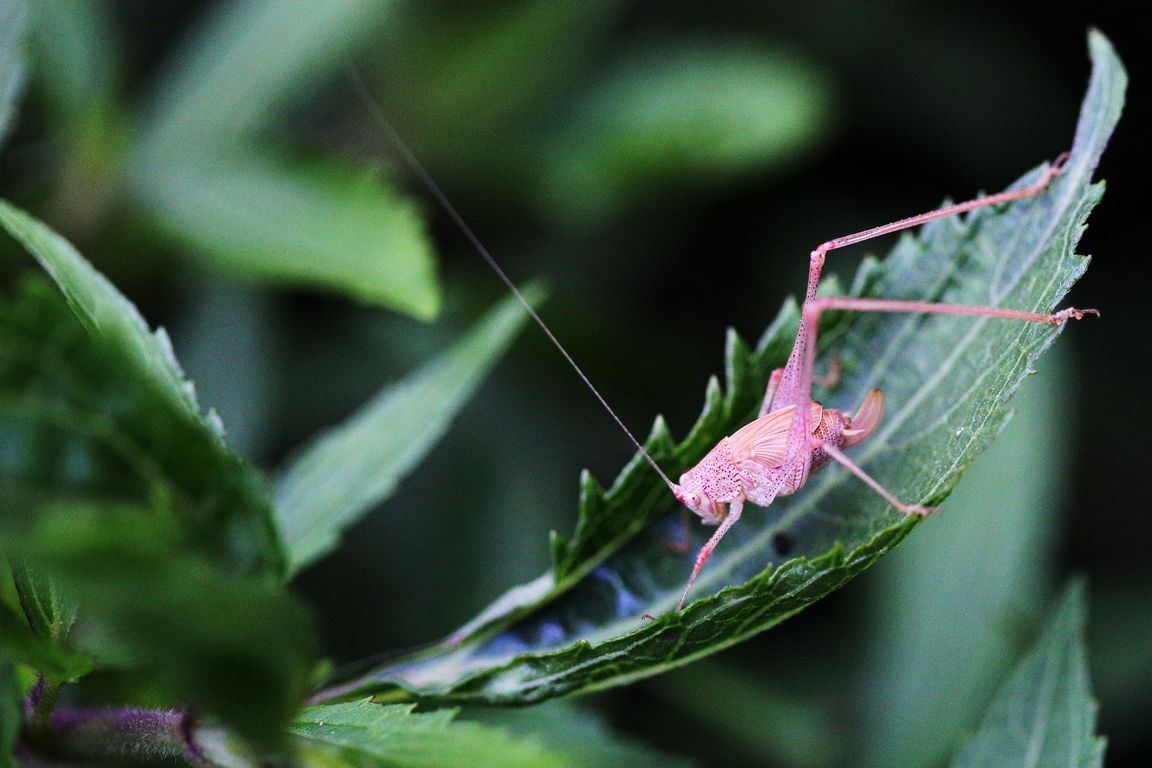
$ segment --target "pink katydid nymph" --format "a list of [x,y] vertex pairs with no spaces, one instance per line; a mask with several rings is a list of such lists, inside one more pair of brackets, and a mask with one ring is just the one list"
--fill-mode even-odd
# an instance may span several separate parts
[[810,476],[832,462],[838,462],[902,514],[927,515],[931,508],[900,500],[843,452],[865,441],[880,425],[884,409],[884,394],[879,388],[870,390],[853,414],[824,406],[812,398],[820,314],[828,310],[973,316],[1055,325],[1090,314],[1099,315],[1098,310],[1069,308],[1050,314],[996,307],[871,298],[817,296],[826,256],[830,251],[919,226],[934,220],[1040,195],[1060,173],[1064,155],[1048,166],[1039,180],[1028,186],[959,203],[824,242],[810,253],[808,280],[797,333],[785,366],[772,372],[758,417],[723,439],[674,483],[633,435],[498,263],[391,125],[355,71],[350,68],[348,76],[367,108],[411,169],[468,240],[520,303],[681,504],[717,530],[698,552],[675,610],[682,610],[696,578],[724,536],[740,518],[746,502],[766,507],[779,497],[794,494],[804,486]]

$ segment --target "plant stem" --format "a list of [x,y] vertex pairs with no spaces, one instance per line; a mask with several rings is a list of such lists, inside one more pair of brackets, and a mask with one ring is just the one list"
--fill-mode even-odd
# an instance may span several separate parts
[[[103,760],[112,758],[134,760],[176,759],[190,766],[211,765],[194,740],[196,721],[189,712],[178,710],[156,710],[133,708],[103,708],[91,709],[57,708],[41,726],[29,721],[28,735],[31,746],[35,751],[58,757]],[[35,711],[37,706],[30,701],[30,710]]]

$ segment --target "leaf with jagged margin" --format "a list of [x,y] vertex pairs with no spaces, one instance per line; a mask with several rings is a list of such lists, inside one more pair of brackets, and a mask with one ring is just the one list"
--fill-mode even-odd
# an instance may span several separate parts
[[[555,571],[503,597],[441,645],[387,663],[326,690],[325,698],[372,692],[384,697],[525,702],[622,684],[714,652],[772,626],[840,587],[899,542],[918,521],[903,519],[838,467],[819,474],[800,492],[759,513],[747,513],[709,561],[684,612],[672,612],[692,557],[668,552],[680,518],[659,481],[635,459],[607,492],[586,476],[577,533],[572,542],[554,543]],[[856,453],[857,461],[903,499],[930,504],[941,503],[969,463],[998,432],[1007,415],[1008,399],[1060,330],[1054,327],[995,320],[871,313],[841,316],[823,339],[834,344],[844,370],[839,388],[816,396],[836,407],[853,408],[872,387],[883,386],[891,409],[876,433]],[[852,295],[1008,306],[1047,312],[1057,304],[1088,265],[1073,249],[1103,188],[1090,179],[1121,111],[1126,75],[1105,37],[1093,31],[1089,40],[1094,66],[1071,153],[1062,174],[1041,197],[925,226],[919,238],[904,237],[884,262],[865,261],[851,290]],[[689,468],[715,443],[754,416],[770,369],[783,363],[797,313],[788,305],[753,354],[730,335],[727,394],[712,380],[703,416],[685,442],[674,449],[660,424],[650,442],[667,468]],[[1018,183],[1036,180],[1044,170],[1038,168]],[[697,547],[707,532],[693,525]],[[659,616],[645,624],[643,613]]]
[[218,418],[200,411],[192,383],[185,378],[163,329],[151,332],[135,307],[64,239],[27,214],[0,199],[0,224],[36,258],[64,295],[72,314],[43,282],[33,280],[12,304],[5,303],[0,314],[0,332],[5,340],[0,358],[0,418],[5,424],[6,461],[0,463],[0,477],[8,489],[19,488],[38,497],[82,490],[104,499],[136,498],[163,512],[231,570],[280,573],[284,563],[272,516],[272,498],[264,479],[226,446]]
[[[401,479],[416,467],[443,435],[448,426],[523,325],[527,313],[511,295],[488,312],[471,331],[446,352],[397,383],[383,388],[364,406],[343,423],[321,434],[292,461],[276,484],[277,516],[291,574],[336,547],[341,532],[394,493]],[[524,294],[533,302],[542,292],[529,287]]]
[[1083,583],[1073,582],[1056,605],[1042,634],[1029,654],[1022,659],[991,703],[980,728],[952,762],[953,768],[992,768],[996,766],[1029,766],[1033,768],[1101,768],[1106,740],[1095,734],[1097,705],[1091,694],[1087,663],[1087,652],[1083,638],[1086,608]]
[[379,705],[366,700],[304,709],[290,730],[305,751],[305,762],[309,764],[307,751],[318,747],[337,748],[339,755],[358,768],[446,768],[466,765],[473,768],[563,768],[573,764],[561,755],[553,753],[534,740],[515,738],[502,730],[468,722],[453,722],[457,711],[445,709],[415,714],[413,705]]
[[546,188],[542,197],[555,217],[585,226],[644,198],[653,190],[703,185],[753,172],[762,173],[794,161],[815,145],[828,126],[832,100],[828,84],[815,67],[794,54],[742,44],[663,46],[632,56],[607,73],[603,85],[587,95],[546,152]]
[[23,0],[0,0],[0,145],[2,145],[12,124],[16,106],[22,93],[25,79],[26,61],[24,50],[24,40],[27,29],[27,11]]
[[218,5],[164,73],[144,119],[141,137],[126,166],[132,189],[161,227],[190,247],[187,255],[229,272],[276,283],[307,284],[337,290],[362,301],[384,305],[424,320],[437,316],[441,301],[431,244],[411,202],[370,174],[351,174],[337,163],[303,164],[268,158],[268,150],[257,146],[257,130],[266,129],[286,104],[348,61],[353,51],[386,19],[390,0],[334,4],[325,0],[236,0]]

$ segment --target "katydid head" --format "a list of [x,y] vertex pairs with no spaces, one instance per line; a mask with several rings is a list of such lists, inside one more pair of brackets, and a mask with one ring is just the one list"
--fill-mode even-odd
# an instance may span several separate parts
[[683,504],[692,512],[701,517],[706,524],[717,524],[726,515],[726,505],[720,502],[716,502],[707,496],[693,479],[693,472],[684,472],[680,479],[680,485],[673,485],[673,492],[677,500]]
[[855,414],[846,420],[846,425],[842,432],[842,447],[851,447],[862,442],[870,436],[878,426],[883,415],[884,405],[883,391],[877,388],[870,391]]

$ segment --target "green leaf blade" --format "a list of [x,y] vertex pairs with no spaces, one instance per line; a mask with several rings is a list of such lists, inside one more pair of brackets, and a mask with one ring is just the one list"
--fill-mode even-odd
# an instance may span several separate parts
[[1085,621],[1085,601],[1083,584],[1073,583],[1065,592],[1052,612],[1048,623],[1033,649],[1019,664],[990,705],[980,729],[952,763],[953,768],[989,768],[993,766],[1018,765],[1033,768],[1099,768],[1103,765],[1104,739],[1095,735],[1096,704],[1091,695],[1083,636]]
[[[920,521],[904,519],[837,466],[811,478],[805,488],[761,513],[745,514],[703,571],[686,610],[672,614],[693,555],[674,555],[667,545],[680,539],[679,516],[657,479],[634,461],[605,495],[592,494],[571,541],[555,541],[556,568],[528,589],[502,600],[443,643],[332,687],[325,695],[336,697],[383,691],[454,701],[527,702],[622,684],[701,657],[772,626],[840,587],[897,544]],[[876,385],[885,389],[890,409],[879,429],[853,457],[901,499],[937,505],[1004,423],[1009,398],[1059,332],[1053,327],[967,318],[859,314],[830,319],[821,339],[839,355],[845,371],[838,389],[814,395],[831,406],[852,410]],[[943,220],[924,227],[919,238],[904,238],[884,262],[865,262],[851,290],[856,295],[1051,310],[1088,264],[1072,250],[1101,189],[1090,178],[1113,128],[1123,100],[1123,69],[1106,42],[1092,37],[1094,69],[1071,156],[1061,175],[1042,196],[960,220]],[[727,393],[712,385],[701,421],[671,456],[680,469],[691,466],[720,439],[754,418],[769,372],[784,362],[795,326],[794,305],[783,312],[751,356],[732,343]],[[1017,183],[1033,182],[1044,170],[1038,168]],[[694,527],[696,548],[708,532]],[[668,466],[666,449],[656,455]]]
[[470,723],[454,723],[455,711],[443,710],[426,713],[414,713],[411,706],[374,704],[369,699],[343,704],[314,707],[305,710],[290,730],[303,742],[346,749],[375,760],[367,764],[403,768],[448,768],[465,765],[483,768],[558,768],[571,764],[559,756],[550,754],[535,741],[513,738],[501,730]]
[[816,69],[795,55],[743,45],[711,46],[661,47],[618,64],[601,88],[588,95],[548,152],[546,199],[557,216],[585,226],[628,205],[636,203],[656,187],[706,185],[728,177],[772,170],[794,160],[815,145],[831,119],[831,89]]
[[[451,421],[522,327],[527,315],[512,296],[495,306],[457,345],[400,382],[383,389],[365,406],[341,425],[323,434],[294,460],[277,483],[276,494],[279,526],[288,552],[291,572],[299,569],[333,548],[341,532],[394,492],[401,479],[418,465],[448,428]],[[532,302],[541,292],[530,287],[525,293]]]
[[1068,357],[1058,345],[1037,375],[1024,383],[1013,402],[1015,413],[995,443],[966,471],[965,480],[948,499],[947,514],[916,535],[914,543],[886,559],[869,578],[871,598],[865,611],[873,633],[859,683],[862,747],[856,755],[861,764],[878,768],[898,763],[907,768],[940,766],[961,734],[978,723],[986,699],[1006,673],[1021,647],[1016,627],[1026,618],[1040,614],[1050,593],[1049,565],[1070,463],[1070,401],[1063,385],[1074,377]]
[[[220,561],[237,570],[279,572],[283,558],[273,525],[271,499],[262,477],[224,444],[219,420],[200,411],[192,384],[184,376],[163,328],[153,333],[134,306],[65,240],[24,212],[0,200],[0,223],[41,263],[67,301],[70,313],[45,285],[30,280],[15,301],[0,310],[0,329],[8,353],[0,359],[0,416],[9,428],[0,474],[11,488],[29,488],[31,492],[57,494],[60,488],[85,489],[96,497],[123,501],[128,495],[177,515],[173,524],[184,528],[202,544],[212,541]],[[51,452],[58,454],[54,462],[44,460]]]
[[251,149],[226,152],[194,146],[165,157],[160,174],[153,165],[137,179],[136,189],[161,227],[191,248],[190,255],[222,271],[275,284],[304,284],[339,291],[360,301],[387,306],[427,321],[439,314],[441,299],[432,246],[415,206],[375,175],[334,165],[293,166],[264,159]]

